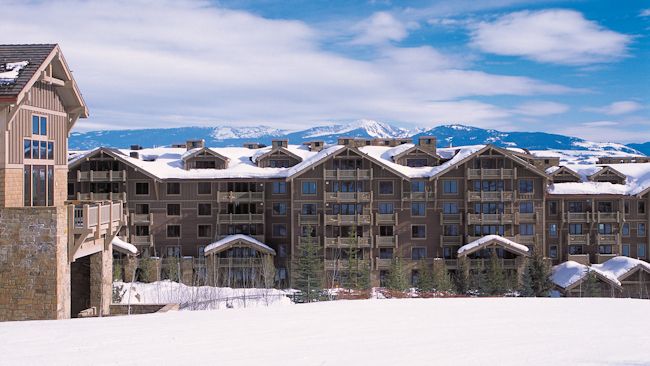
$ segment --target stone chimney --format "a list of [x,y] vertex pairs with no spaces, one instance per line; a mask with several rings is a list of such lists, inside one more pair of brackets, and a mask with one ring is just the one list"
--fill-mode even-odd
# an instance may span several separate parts
[[197,148],[201,148],[205,147],[205,140],[201,139],[195,139],[191,140],[187,140],[186,143],[186,148],[188,151]]
[[272,141],[272,149],[276,149],[281,147],[286,148],[288,147],[288,140],[286,139],[275,139],[273,140]]
[[436,155],[436,138],[432,136],[420,136],[418,139],[418,145],[421,149],[430,153],[434,155]]

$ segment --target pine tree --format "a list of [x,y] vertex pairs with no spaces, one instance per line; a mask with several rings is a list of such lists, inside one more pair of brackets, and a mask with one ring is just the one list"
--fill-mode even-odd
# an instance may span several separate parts
[[588,270],[587,278],[583,286],[583,291],[584,297],[600,297],[602,296],[600,283],[594,271],[592,270]]
[[456,289],[453,281],[447,270],[444,266],[434,266],[432,274],[432,280],[434,289],[438,292],[443,292],[452,293],[456,291]]
[[486,274],[485,283],[483,287],[485,294],[494,296],[497,295],[502,295],[506,290],[506,280],[505,276],[500,260],[497,255],[496,251],[492,251],[490,258],[490,264],[486,270]]
[[470,286],[471,280],[469,275],[469,271],[467,265],[467,260],[458,259],[458,264],[455,278],[457,293],[464,295],[470,290]]
[[392,262],[389,271],[387,282],[387,288],[392,290],[403,291],[408,290],[409,286],[406,274],[400,258],[395,258]]
[[522,296],[533,297],[548,297],[553,284],[550,278],[551,274],[550,266],[548,264],[540,254],[538,250],[534,250],[532,256],[527,259],[522,278],[522,282],[520,288],[520,293]]
[[423,259],[419,263],[419,277],[416,286],[420,291],[425,292],[430,292],[434,290],[434,282],[433,273],[430,266]]
[[311,234],[313,229],[309,228],[307,231],[307,237],[304,237],[305,241],[300,243],[294,262],[295,274],[294,287],[302,293],[305,297],[305,302],[310,302],[318,299],[321,289],[323,278],[323,271],[322,262],[319,255],[319,249],[317,244]]

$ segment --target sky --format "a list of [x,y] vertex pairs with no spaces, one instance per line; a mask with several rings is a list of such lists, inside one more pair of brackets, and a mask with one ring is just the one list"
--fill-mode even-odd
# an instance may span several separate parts
[[88,105],[91,117],[78,123],[75,131],[192,126],[267,126],[297,130],[316,125],[370,119],[410,128],[456,123],[508,131],[541,131],[571,135],[597,141],[650,142],[650,1],[544,1],[540,0],[366,1],[177,0],[25,1],[1,0],[9,14],[0,21],[0,43],[59,43]]

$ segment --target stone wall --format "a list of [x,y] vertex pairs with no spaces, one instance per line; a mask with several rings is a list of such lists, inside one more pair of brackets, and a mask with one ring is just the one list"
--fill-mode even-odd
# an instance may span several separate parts
[[40,207],[38,208],[0,208],[0,321],[13,320],[48,319],[70,318],[70,268],[67,251],[67,210],[63,207]]
[[11,169],[0,169],[0,207],[19,207],[24,205],[23,197],[23,169],[17,169],[13,168]]

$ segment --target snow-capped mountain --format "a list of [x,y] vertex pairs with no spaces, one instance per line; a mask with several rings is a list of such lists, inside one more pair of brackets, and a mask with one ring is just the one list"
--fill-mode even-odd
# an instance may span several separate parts
[[272,139],[282,137],[296,144],[312,140],[321,140],[327,143],[335,143],[338,137],[342,136],[372,138],[411,137],[415,140],[419,136],[429,135],[437,138],[440,147],[491,143],[498,146],[527,148],[533,150],[574,150],[597,151],[612,153],[618,152],[631,154],[650,153],[650,143],[627,146],[622,144],[610,142],[605,143],[588,141],[575,137],[539,132],[505,132],[456,124],[439,126],[429,129],[417,129],[411,130],[372,120],[359,120],[346,123],[332,123],[300,130],[284,130],[262,125],[258,126],[244,127],[217,126],[213,127],[185,127],[166,129],[150,129],[94,131],[83,133],[72,133],[69,142],[70,150],[88,149],[99,146],[120,147],[122,148],[137,144],[145,147],[161,146],[184,142],[189,139],[204,138],[208,146],[240,146],[245,142],[258,142],[269,145]]

